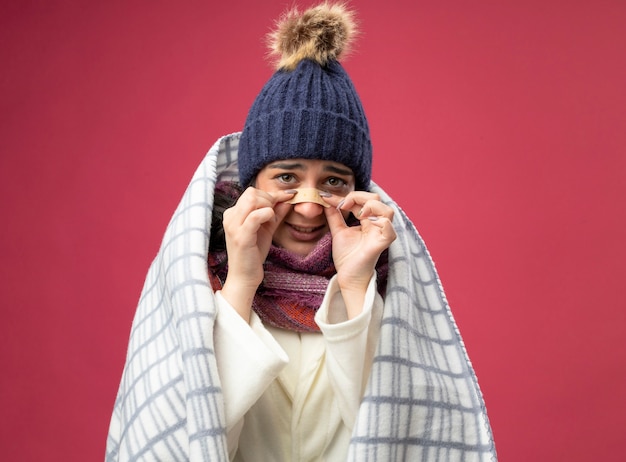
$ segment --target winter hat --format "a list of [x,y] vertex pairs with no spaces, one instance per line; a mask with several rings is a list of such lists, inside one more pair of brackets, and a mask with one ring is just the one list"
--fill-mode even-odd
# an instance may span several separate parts
[[372,159],[372,148],[367,120],[359,97],[350,78],[338,60],[347,50],[356,30],[353,13],[344,6],[325,3],[300,13],[297,9],[293,9],[280,18],[275,31],[269,35],[272,53],[279,56],[277,70],[259,93],[250,110],[240,139],[238,157],[240,183],[246,187],[264,166],[273,161],[294,158],[316,159],[336,161],[352,169],[355,175],[356,189],[367,190],[371,179]]

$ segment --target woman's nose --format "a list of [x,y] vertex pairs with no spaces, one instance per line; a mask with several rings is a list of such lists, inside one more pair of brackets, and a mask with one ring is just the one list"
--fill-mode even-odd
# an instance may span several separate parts
[[309,218],[314,218],[318,216],[323,213],[323,207],[317,203],[309,202],[302,202],[294,205],[294,211],[303,216]]

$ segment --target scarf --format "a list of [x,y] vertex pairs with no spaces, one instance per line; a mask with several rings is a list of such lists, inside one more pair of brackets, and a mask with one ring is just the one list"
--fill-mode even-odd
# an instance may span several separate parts
[[[323,300],[330,279],[336,272],[332,258],[332,237],[330,231],[321,238],[309,255],[302,256],[272,244],[264,265],[264,278],[253,298],[252,308],[259,316],[263,322],[278,328],[300,332],[320,332],[319,326],[315,323],[314,317]],[[209,277],[213,290],[220,290],[226,278],[228,271],[226,251],[210,252],[208,257],[209,269]],[[386,282],[387,268],[386,252],[384,252],[377,265],[377,281],[379,291],[384,291],[384,283]]]
[[[253,299],[252,307],[264,323],[280,328],[300,332],[318,332],[319,328],[314,320],[315,313],[321,304],[330,279],[335,273],[331,252],[332,243],[330,233],[327,233],[317,244],[312,252],[306,256],[301,256],[272,244],[264,265],[264,277]],[[225,252],[209,253],[210,282],[214,290],[219,290],[224,282],[228,271]]]

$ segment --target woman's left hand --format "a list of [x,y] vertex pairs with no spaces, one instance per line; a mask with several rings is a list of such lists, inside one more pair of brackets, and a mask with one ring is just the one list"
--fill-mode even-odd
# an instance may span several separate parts
[[[392,208],[381,202],[378,194],[362,191],[352,191],[335,207],[326,208],[325,212],[333,239],[332,250],[334,263],[337,270],[338,282],[343,291],[364,291],[368,284],[375,269],[376,264],[381,254],[397,237],[392,223],[394,212]],[[348,227],[341,212],[349,211],[360,221],[360,225]]]

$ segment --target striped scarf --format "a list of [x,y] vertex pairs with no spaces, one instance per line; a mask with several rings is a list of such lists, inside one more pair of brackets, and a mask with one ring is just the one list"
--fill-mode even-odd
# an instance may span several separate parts
[[[264,278],[253,299],[252,307],[264,323],[283,329],[299,332],[320,332],[319,328],[315,322],[314,317],[323,300],[330,279],[336,272],[332,258],[332,237],[329,231],[308,255],[302,256],[272,244],[264,265]],[[209,253],[209,279],[214,290],[221,289],[228,271],[226,251]],[[379,290],[384,290],[387,269],[386,262],[386,253],[377,266]]]

